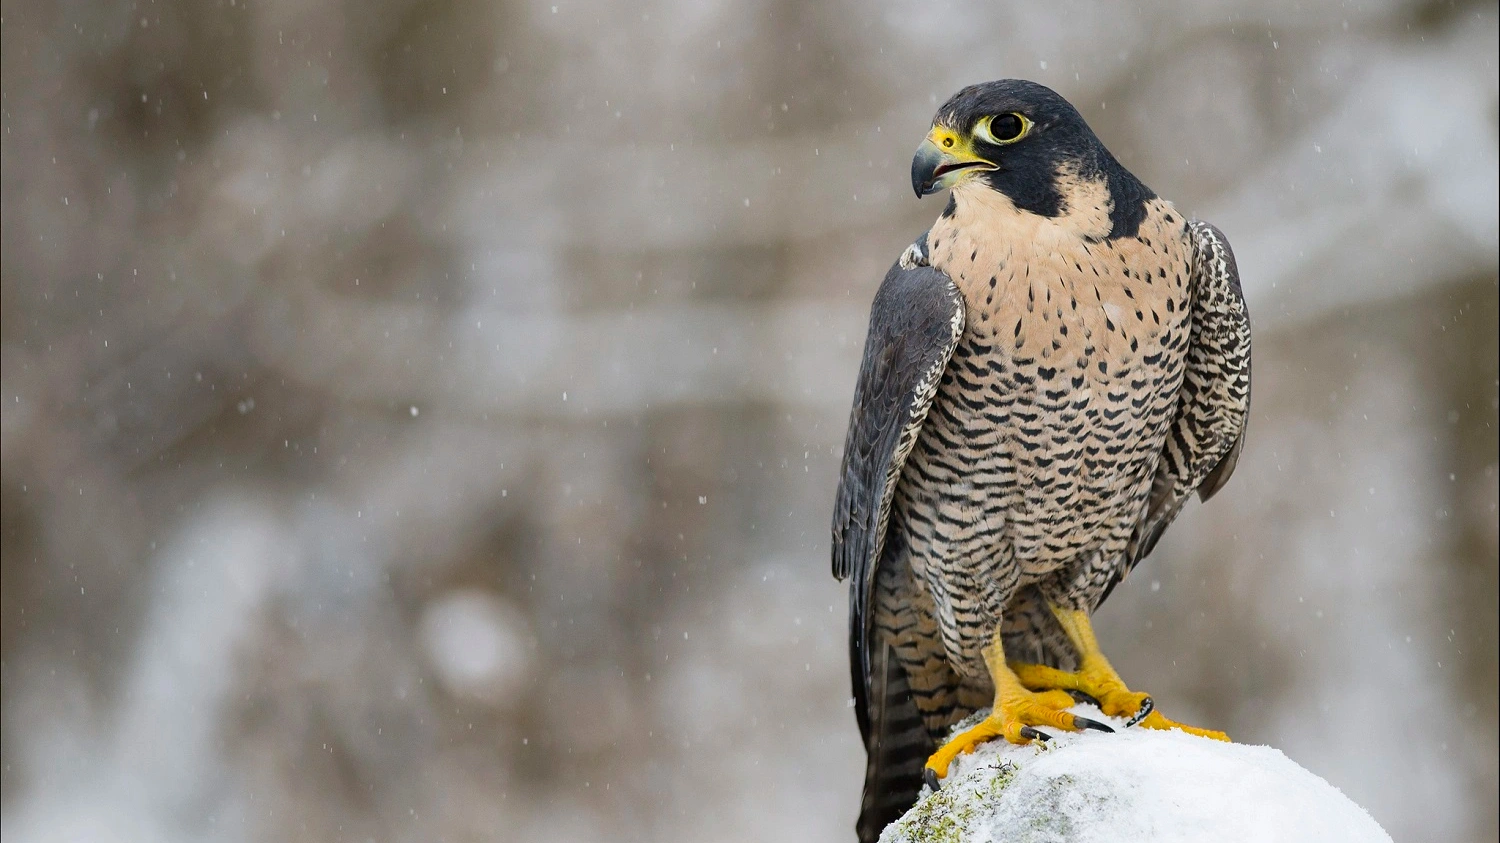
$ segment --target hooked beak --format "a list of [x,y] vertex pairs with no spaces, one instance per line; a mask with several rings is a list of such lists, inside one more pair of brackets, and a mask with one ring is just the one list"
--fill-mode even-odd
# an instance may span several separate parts
[[918,199],[952,186],[967,172],[992,170],[997,169],[996,165],[974,154],[968,143],[943,126],[934,126],[914,155],[911,170],[912,185]]

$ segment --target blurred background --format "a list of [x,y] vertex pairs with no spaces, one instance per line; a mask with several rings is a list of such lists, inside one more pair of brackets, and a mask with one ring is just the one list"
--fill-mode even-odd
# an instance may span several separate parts
[[1070,97],[1121,160],[1161,194],[1225,230],[1236,248],[1257,331],[1255,400],[1248,448],[1231,485],[1209,504],[1192,507],[1100,613],[1101,637],[1122,673],[1179,718],[1276,746],[1362,804],[1401,842],[1497,839],[1497,5],[1492,2],[1050,4],[916,3],[226,0],[3,2],[3,367],[3,597],[3,837],[8,841],[850,841],[864,763],[847,687],[844,587],[828,576],[828,520],[868,304],[886,267],[941,209],[909,195],[908,162],[938,104],[964,84],[1017,75]]

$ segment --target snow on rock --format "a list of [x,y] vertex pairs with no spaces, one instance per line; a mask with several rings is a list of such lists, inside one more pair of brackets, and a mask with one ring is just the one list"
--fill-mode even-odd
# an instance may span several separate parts
[[[1132,843],[1197,843],[1203,841],[1258,843],[1388,843],[1391,839],[1367,812],[1321,778],[1303,768],[1272,747],[1229,744],[1182,733],[1130,728],[1081,704],[1075,712],[1113,724],[1117,733],[1059,734],[1045,746],[1017,746],[995,740],[956,760],[939,793],[925,793],[916,805],[882,834],[880,843]],[[976,717],[959,725],[966,729]]]

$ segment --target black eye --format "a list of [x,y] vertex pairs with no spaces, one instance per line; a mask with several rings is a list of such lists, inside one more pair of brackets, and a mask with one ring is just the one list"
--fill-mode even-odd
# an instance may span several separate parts
[[976,126],[975,133],[981,140],[996,144],[1008,144],[1019,140],[1026,135],[1032,123],[1022,115],[1015,113],[1007,113],[983,120]]
[[1025,126],[1017,114],[1004,114],[991,121],[991,134],[998,140],[1002,142],[1016,140],[1021,134]]

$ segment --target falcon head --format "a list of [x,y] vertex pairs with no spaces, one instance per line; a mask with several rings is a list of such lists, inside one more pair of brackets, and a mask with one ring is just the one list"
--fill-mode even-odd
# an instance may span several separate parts
[[965,87],[939,109],[928,134],[914,156],[911,171],[913,189],[919,198],[959,184],[972,184],[1005,194],[1018,209],[1053,218],[1066,211],[1068,183],[1105,179],[1117,212],[1123,210],[1122,191],[1132,200],[1152,197],[1152,193],[1120,166],[1069,102],[1046,86],[1023,80],[1003,80]]

